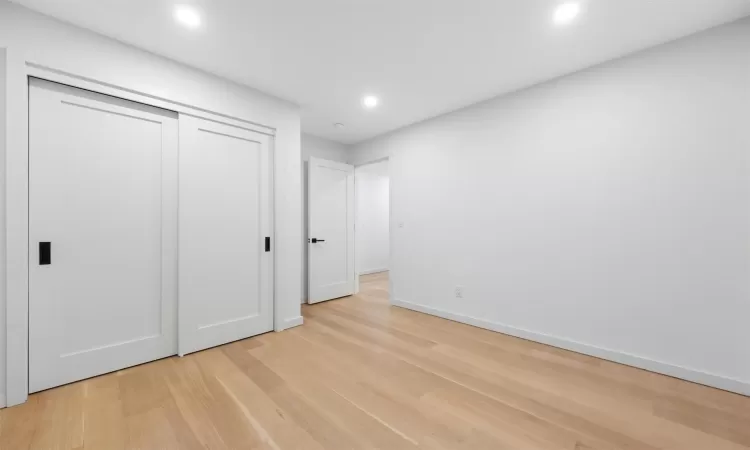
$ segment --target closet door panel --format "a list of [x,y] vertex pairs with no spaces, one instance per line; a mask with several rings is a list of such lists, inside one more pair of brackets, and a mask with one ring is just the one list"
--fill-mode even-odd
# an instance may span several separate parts
[[33,79],[30,83],[29,239],[30,261],[29,312],[30,392],[37,391],[167,356],[176,353],[177,137],[177,117],[175,113],[54,83]]
[[270,177],[271,140],[268,136],[252,131],[187,116],[180,116],[180,213],[179,217],[180,247],[180,355],[271,331],[273,327],[272,286],[272,251],[266,251],[266,238],[271,238]]

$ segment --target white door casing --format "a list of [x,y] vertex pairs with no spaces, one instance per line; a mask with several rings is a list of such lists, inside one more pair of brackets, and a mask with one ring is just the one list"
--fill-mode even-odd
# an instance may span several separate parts
[[180,118],[179,285],[180,298],[179,319],[179,355],[189,353],[273,330],[273,247],[265,252],[265,238],[269,237],[273,246],[272,201],[272,138],[267,135],[238,127],[181,114]]
[[312,157],[309,162],[308,192],[309,200],[308,227],[309,265],[309,303],[314,303],[355,294],[354,225],[354,166]]
[[[31,78],[29,89],[29,391],[33,392],[171,355],[176,352],[177,240],[177,177],[178,139],[177,113],[45,81]],[[40,265],[39,242],[51,242],[51,265]]]

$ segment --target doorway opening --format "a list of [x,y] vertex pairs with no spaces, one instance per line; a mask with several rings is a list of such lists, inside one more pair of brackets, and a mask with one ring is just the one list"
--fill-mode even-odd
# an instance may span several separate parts
[[385,159],[355,167],[356,214],[355,218],[356,228],[356,269],[359,285],[359,292],[363,295],[374,298],[381,298],[387,302],[389,297],[390,251],[391,247],[390,212],[390,190],[389,159]]
[[307,203],[308,233],[308,290],[307,303],[312,304],[350,297],[364,290],[374,288],[383,294],[385,302],[389,302],[390,283],[389,279],[391,246],[390,213],[390,179],[388,158],[355,167],[344,163],[310,157],[308,173]]

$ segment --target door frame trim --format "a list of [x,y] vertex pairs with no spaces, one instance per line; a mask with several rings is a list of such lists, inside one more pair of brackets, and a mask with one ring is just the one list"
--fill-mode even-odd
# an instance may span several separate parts
[[[134,90],[27,61],[19,50],[8,47],[6,51],[6,179],[6,287],[6,368],[5,404],[0,403],[0,407],[17,405],[27,401],[29,388],[28,358],[29,344],[29,251],[28,247],[29,225],[29,96],[29,78],[33,77],[160,108],[265,134],[271,136],[271,179],[272,231],[274,236],[278,236],[275,192],[276,128],[220,113],[154,96]],[[278,258],[273,257],[273,322],[275,331],[281,331],[291,326],[280,316],[276,286]],[[276,255],[277,242],[273,242],[272,251]]]

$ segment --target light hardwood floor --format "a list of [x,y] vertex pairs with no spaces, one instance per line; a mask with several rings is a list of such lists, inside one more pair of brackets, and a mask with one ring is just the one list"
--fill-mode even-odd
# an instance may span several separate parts
[[174,357],[32,395],[28,403],[0,411],[0,450],[40,449],[328,449],[527,449],[634,449],[713,450],[750,448],[750,398],[736,395],[394,307],[387,304],[387,273],[363,277],[361,295],[304,308],[305,325],[282,333],[271,333],[180,358]]

